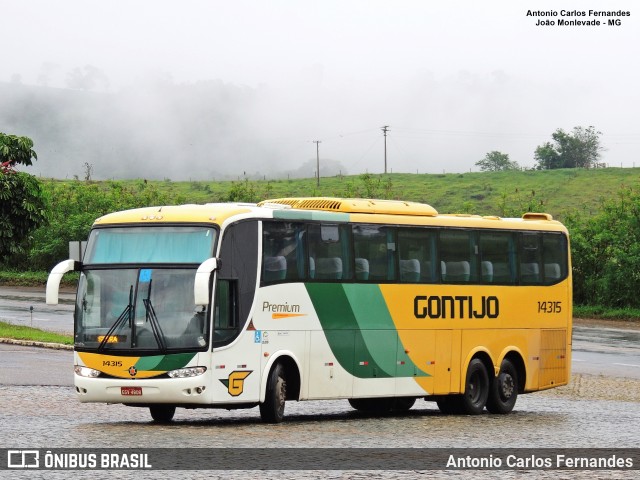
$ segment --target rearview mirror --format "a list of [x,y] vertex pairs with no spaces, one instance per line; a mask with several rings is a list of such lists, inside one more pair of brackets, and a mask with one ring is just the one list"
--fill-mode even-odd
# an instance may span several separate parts
[[209,282],[211,273],[218,268],[217,258],[209,258],[202,263],[198,268],[195,276],[194,287],[194,297],[196,306],[205,306],[209,304],[210,295],[209,294]]
[[80,263],[72,259],[68,259],[57,264],[52,270],[48,277],[46,289],[46,304],[51,305],[57,305],[59,300],[59,288],[61,280],[64,274],[70,271],[76,271],[80,269]]

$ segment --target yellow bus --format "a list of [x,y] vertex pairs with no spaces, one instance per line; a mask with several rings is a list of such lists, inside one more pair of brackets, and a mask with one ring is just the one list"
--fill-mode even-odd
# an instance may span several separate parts
[[436,402],[442,412],[450,414],[508,413],[513,409],[518,395],[567,384],[570,375],[572,291],[568,233],[565,227],[546,213],[528,213],[517,219],[468,215],[442,215],[429,205],[402,201],[328,198],[281,198],[250,205],[234,203],[153,207],[108,214],[94,221],[82,263],[67,259],[52,270],[47,287],[47,303],[56,303],[60,279],[67,270],[80,271],[75,312],[74,379],[79,401],[113,403],[149,408],[154,421],[171,421],[177,408],[248,408],[258,406],[264,422],[282,422],[286,400],[347,399],[355,410],[380,413],[410,409],[418,398]]

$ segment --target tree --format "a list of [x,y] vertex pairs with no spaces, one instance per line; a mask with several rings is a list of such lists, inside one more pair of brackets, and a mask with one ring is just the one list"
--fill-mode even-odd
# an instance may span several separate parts
[[623,186],[617,196],[603,200],[600,211],[594,215],[575,214],[569,215],[565,222],[571,233],[571,241],[573,272],[574,301],[579,304],[605,306],[615,308],[640,308],[640,300],[638,293],[640,288],[640,192],[637,187]]
[[517,162],[509,160],[509,155],[498,151],[493,151],[486,154],[484,158],[475,163],[475,165],[480,167],[481,171],[493,171],[516,170],[520,168]]
[[7,173],[12,171],[16,164],[21,164],[28,166],[32,166],[32,158],[37,159],[36,153],[33,149],[33,141],[27,137],[20,137],[13,135],[6,135],[0,131],[0,173]]
[[5,134],[0,132],[0,259],[23,252],[32,232],[47,221],[46,201],[40,182],[33,176],[15,170],[15,165],[20,164],[27,166],[32,165],[32,159],[37,159],[32,140],[28,138]]
[[600,164],[601,152],[604,150],[600,143],[601,132],[595,130],[595,127],[589,126],[588,128],[580,127],[574,127],[572,133],[568,133],[561,129],[557,129],[552,135],[553,142],[548,142],[536,148],[534,155],[535,160],[538,162],[536,169],[541,170],[563,168],[597,168]]

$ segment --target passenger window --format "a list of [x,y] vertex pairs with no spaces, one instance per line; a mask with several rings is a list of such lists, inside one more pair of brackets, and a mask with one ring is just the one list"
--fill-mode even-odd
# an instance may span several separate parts
[[[387,227],[381,227],[374,225],[353,225],[353,231],[354,253],[356,264],[356,279],[366,281],[377,282],[393,280],[395,276],[394,258],[395,250],[395,241],[393,237],[393,230]],[[367,265],[368,271],[366,277],[360,272],[358,272],[359,266]]]
[[520,264],[520,279],[521,283],[530,285],[541,284],[541,270],[540,266],[541,262],[541,251],[539,247],[539,235],[536,233],[523,233],[521,239],[522,249],[521,247]]
[[472,253],[471,232],[462,230],[440,231],[439,244],[439,248],[441,260],[441,273],[443,282],[448,283],[469,283],[472,279],[472,267],[474,263],[474,257]]
[[438,270],[436,267],[434,246],[435,242],[435,232],[425,229],[416,228],[412,229],[402,228],[398,230],[398,246],[399,278],[400,282],[414,283],[418,282],[431,283],[438,281]]
[[543,245],[544,273],[544,285],[550,285],[556,283],[563,279],[567,276],[568,263],[566,254],[567,250],[567,244],[566,237],[559,233],[546,233],[542,235]]
[[264,283],[274,283],[287,280],[294,281],[307,278],[305,258],[306,259],[304,238],[305,234],[305,226],[301,223],[279,222],[263,222],[263,254],[262,277]]
[[502,284],[514,284],[516,276],[515,273],[515,246],[514,235],[509,232],[488,232],[480,231],[479,236],[480,266],[481,279],[483,283]]
[[350,257],[350,243],[348,231],[345,225],[325,224],[309,224],[308,229],[309,257],[308,261],[309,267],[309,278],[322,281],[331,280],[346,280],[352,277]]

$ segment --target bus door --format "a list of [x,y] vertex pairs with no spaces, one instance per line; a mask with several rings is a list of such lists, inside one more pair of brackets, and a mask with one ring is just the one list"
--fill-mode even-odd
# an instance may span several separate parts
[[220,266],[218,271],[214,301],[213,349],[212,364],[214,379],[214,400],[234,403],[253,402],[259,400],[260,382],[261,343],[251,325],[249,317],[257,286],[258,252],[258,221],[245,221],[227,227],[223,233],[220,254]]

